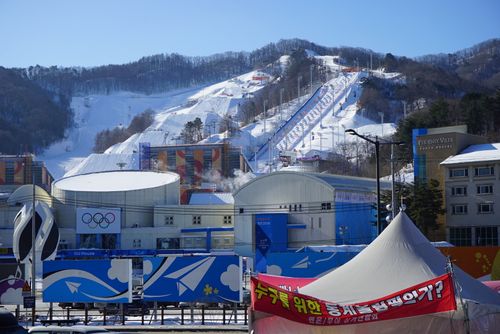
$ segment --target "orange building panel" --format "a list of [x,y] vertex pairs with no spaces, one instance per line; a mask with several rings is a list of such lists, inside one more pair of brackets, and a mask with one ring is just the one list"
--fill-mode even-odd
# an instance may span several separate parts
[[176,170],[180,177],[180,181],[182,185],[186,180],[186,167],[185,150],[176,150]]
[[200,185],[202,180],[203,172],[203,161],[204,163],[203,155],[203,150],[196,150],[193,152],[194,164],[194,180],[193,180],[195,185]]
[[487,280],[500,280],[500,247],[486,247],[476,246],[474,247],[447,247],[437,248],[446,256],[450,256],[453,263],[458,266],[474,278],[479,278],[491,275],[491,277]]
[[167,171],[168,167],[167,151],[160,151],[158,154],[158,170],[163,171]]

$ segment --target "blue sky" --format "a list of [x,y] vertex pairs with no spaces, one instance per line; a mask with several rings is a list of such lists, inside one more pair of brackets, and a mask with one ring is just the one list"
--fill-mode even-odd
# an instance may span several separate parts
[[500,0],[421,0],[415,1],[391,0],[302,0],[176,0],[32,0],[0,0],[0,67],[24,67],[32,65],[89,66],[126,63],[148,55],[173,52],[193,56],[203,56],[226,51],[250,51],[283,38],[303,38],[324,46],[348,46],[368,48],[378,52],[412,57],[432,53],[450,53],[491,38],[500,38]]

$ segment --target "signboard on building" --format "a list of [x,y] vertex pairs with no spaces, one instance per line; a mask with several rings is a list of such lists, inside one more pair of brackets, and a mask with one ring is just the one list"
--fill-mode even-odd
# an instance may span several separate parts
[[286,251],[288,246],[288,232],[287,227],[288,219],[288,215],[284,213],[271,213],[267,214],[255,214],[255,271],[260,272],[266,272],[266,267],[267,263],[266,258],[269,253]]
[[119,234],[121,230],[121,212],[120,208],[77,208],[76,213],[76,230],[77,234]]
[[228,302],[241,302],[242,266],[241,257],[233,255],[220,255],[218,256],[176,256],[144,258],[143,267],[143,296],[144,300],[155,301],[217,302],[221,303]]
[[81,302],[90,303],[95,302],[118,303],[127,303],[132,302],[132,259],[109,259],[105,260],[85,260],[43,261],[43,302]]

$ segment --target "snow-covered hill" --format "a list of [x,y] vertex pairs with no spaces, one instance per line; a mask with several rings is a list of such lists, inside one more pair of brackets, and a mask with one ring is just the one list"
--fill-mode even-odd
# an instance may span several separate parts
[[[344,129],[353,128],[362,134],[382,136],[390,136],[395,130],[394,124],[383,124],[364,118],[358,110],[357,101],[361,93],[361,82],[368,72],[345,72],[334,56],[314,56],[334,73],[332,79],[308,94],[267,111],[267,118],[259,117],[255,122],[242,127],[236,136],[227,139],[227,134],[218,132],[218,125],[227,114],[239,121],[239,105],[246,99],[250,98],[273,79],[267,74],[255,71],[206,87],[195,88],[155,95],[145,95],[125,92],[109,95],[92,95],[73,98],[71,105],[75,113],[76,127],[68,134],[67,139],[50,147],[40,159],[44,160],[55,178],[84,173],[120,169],[120,165],[126,169],[138,168],[138,149],[140,143],[147,142],[153,145],[171,145],[179,142],[179,136],[186,123],[199,117],[205,126],[204,133],[207,137],[202,142],[218,142],[228,139],[233,146],[240,147],[255,168],[255,172],[269,171],[269,166],[280,167],[278,161],[279,151],[294,151],[299,157],[314,154],[326,155],[330,152],[339,153],[339,145],[357,140],[355,136],[345,136]],[[118,126],[128,126],[132,118],[148,108],[157,112],[154,123],[145,131],[109,148],[104,154],[91,154],[95,136],[98,132]],[[286,69],[287,59],[284,55],[280,60],[280,66]],[[378,73],[378,75],[393,78],[393,74]]]

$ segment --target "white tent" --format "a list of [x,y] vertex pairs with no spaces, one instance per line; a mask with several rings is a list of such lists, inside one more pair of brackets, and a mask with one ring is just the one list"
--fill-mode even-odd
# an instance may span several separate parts
[[[391,223],[380,236],[354,258],[344,265],[300,289],[300,293],[336,303],[359,303],[379,298],[434,278],[446,273],[447,258],[434,247],[418,229],[403,211]],[[458,311],[449,312],[362,324],[324,327],[301,324],[276,316],[255,312],[252,324],[255,333],[427,333],[498,333],[500,326],[500,295],[496,293],[458,268],[454,266],[455,279],[465,306],[465,313],[457,293]]]

